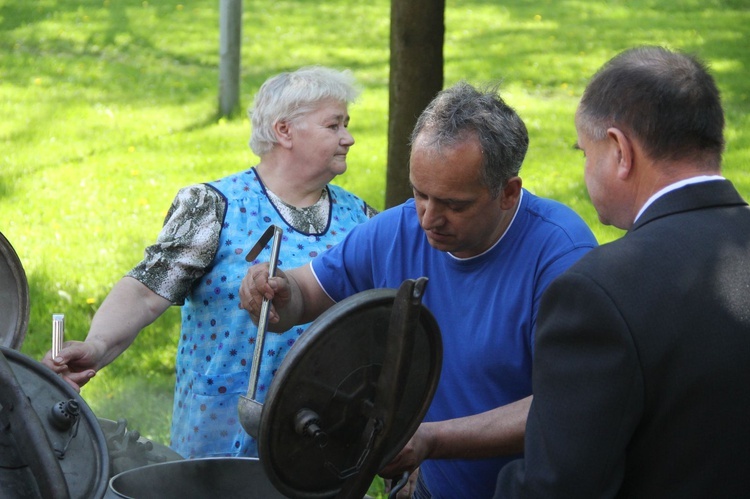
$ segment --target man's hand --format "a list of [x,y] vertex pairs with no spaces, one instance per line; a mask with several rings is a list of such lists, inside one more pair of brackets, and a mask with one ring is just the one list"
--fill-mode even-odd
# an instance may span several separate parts
[[[416,489],[416,484],[419,474],[419,470],[418,468],[410,474],[406,483],[396,494],[396,499],[411,499]],[[390,494],[401,479],[384,479],[385,492]]]
[[424,460],[430,457],[429,453],[432,445],[431,440],[430,423],[422,423],[415,433],[396,457],[379,472],[379,475],[385,478],[390,478],[396,481],[406,471],[413,473],[420,465]]
[[277,310],[282,310],[288,305],[291,299],[291,290],[288,278],[284,272],[277,269],[276,276],[269,279],[269,263],[261,263],[251,267],[244,278],[240,287],[240,300],[239,307],[248,311],[254,323],[258,323],[264,297],[274,303],[269,312],[269,323],[277,323],[281,319]]

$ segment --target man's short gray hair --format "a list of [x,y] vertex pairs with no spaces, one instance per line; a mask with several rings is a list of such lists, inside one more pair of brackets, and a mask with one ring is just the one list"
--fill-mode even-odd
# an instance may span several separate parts
[[497,196],[510,178],[518,175],[529,145],[529,138],[525,124],[515,111],[498,95],[497,86],[479,90],[467,83],[462,81],[450,88],[441,91],[428,106],[418,119],[411,137],[412,146],[419,137],[420,143],[439,148],[452,147],[475,134],[479,140],[483,158],[483,180],[492,195]]

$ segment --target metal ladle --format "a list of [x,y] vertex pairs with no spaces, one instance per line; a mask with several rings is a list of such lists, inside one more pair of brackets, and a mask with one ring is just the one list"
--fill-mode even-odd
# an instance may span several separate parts
[[[270,300],[264,297],[258,321],[258,327],[248,388],[247,396],[240,396],[238,403],[238,410],[240,422],[244,430],[254,438],[258,437],[263,404],[255,400],[257,385],[270,306]],[[270,225],[246,257],[246,261],[254,261],[272,238],[269,266],[269,279],[274,277],[283,230],[275,225]]]

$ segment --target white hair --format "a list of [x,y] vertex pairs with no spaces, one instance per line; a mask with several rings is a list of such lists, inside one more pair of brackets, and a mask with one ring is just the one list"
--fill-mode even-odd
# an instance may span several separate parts
[[333,100],[348,104],[352,104],[361,93],[350,70],[341,71],[321,66],[310,66],[301,68],[293,72],[284,72],[268,79],[261,87],[255,97],[254,106],[248,110],[252,125],[251,137],[249,144],[254,154],[261,156],[269,152],[277,142],[273,129],[275,124],[282,121],[292,122],[315,110],[323,100]]

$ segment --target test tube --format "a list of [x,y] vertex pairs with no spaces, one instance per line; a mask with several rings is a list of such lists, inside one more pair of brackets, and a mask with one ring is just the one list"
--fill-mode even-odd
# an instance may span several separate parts
[[59,352],[62,348],[64,339],[64,314],[53,314],[52,327],[52,357],[53,359],[57,357]]

